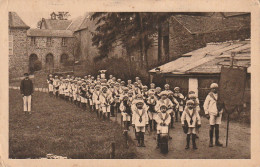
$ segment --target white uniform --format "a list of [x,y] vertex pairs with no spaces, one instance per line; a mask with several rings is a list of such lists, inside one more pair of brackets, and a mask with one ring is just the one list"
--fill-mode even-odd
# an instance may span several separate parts
[[209,121],[210,125],[221,124],[221,120],[223,111],[222,109],[219,113],[219,116],[217,116],[218,112],[217,105],[218,94],[216,94],[212,92],[210,92],[207,96],[204,103],[203,107],[205,112],[205,114],[209,114],[210,118]]
[[155,110],[158,112],[160,112],[160,109],[161,105],[166,105],[167,109],[167,113],[173,113],[174,116],[173,108],[174,106],[172,102],[169,98],[164,99],[166,100],[159,99],[161,100],[158,100],[157,105],[156,103]]
[[200,125],[201,124],[201,120],[199,114],[196,110],[197,109],[191,109],[191,110],[187,108],[186,108],[183,113],[181,118],[181,122],[184,126],[184,121],[186,120],[188,124],[189,130],[188,128],[188,133],[186,134],[196,134],[196,125]]
[[144,107],[141,109],[137,109],[136,107],[134,111],[133,109],[132,124],[136,125],[135,126],[136,132],[145,132],[145,127],[148,123],[149,118],[148,120],[147,108],[146,110]]
[[163,113],[161,112],[157,114],[155,118],[155,119],[157,123],[157,134],[160,134],[161,128],[162,126],[159,124],[164,123],[168,126],[169,125],[171,121],[171,116],[167,113]]
[[[126,111],[126,107],[123,103],[123,101],[122,101],[119,107],[120,110],[123,118],[123,121],[130,121],[131,117]],[[129,107],[128,105],[130,111],[131,109],[131,103]]]
[[149,105],[148,113],[150,120],[155,120],[155,118],[157,114],[156,109],[155,111],[155,107],[157,103],[158,99],[154,96],[153,100],[151,97],[148,97],[147,102],[148,107]]
[[53,78],[51,78],[47,80],[48,86],[48,88],[49,92],[53,92]]
[[93,103],[98,111],[100,108],[100,101],[101,91],[94,91],[93,94],[92,98],[93,102]]
[[111,94],[109,93],[102,93],[100,96],[100,106],[102,110],[103,113],[110,113],[110,106],[112,105],[109,105],[113,102],[113,98]]

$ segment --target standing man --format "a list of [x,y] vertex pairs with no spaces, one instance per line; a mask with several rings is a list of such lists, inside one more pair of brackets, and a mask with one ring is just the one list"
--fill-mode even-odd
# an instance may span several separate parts
[[154,75],[153,76],[151,82],[155,84],[157,86],[163,88],[166,83],[165,77],[164,79],[162,72],[161,74],[161,72],[160,68],[156,68],[155,70],[156,74]]
[[20,87],[20,91],[23,97],[23,103],[24,113],[27,114],[25,113],[31,114],[31,96],[33,92],[33,84],[31,80],[29,79],[29,75],[30,74],[26,73],[24,75],[25,78],[21,81]]
[[204,110],[207,118],[209,119],[210,129],[209,131],[210,139],[209,147],[213,147],[213,138],[214,128],[215,130],[215,145],[218,146],[222,146],[222,145],[219,141],[219,125],[221,124],[221,120],[223,111],[223,109],[219,109],[217,106],[218,92],[218,84],[214,83],[213,82],[210,86],[211,91],[210,92],[207,96],[204,103]]

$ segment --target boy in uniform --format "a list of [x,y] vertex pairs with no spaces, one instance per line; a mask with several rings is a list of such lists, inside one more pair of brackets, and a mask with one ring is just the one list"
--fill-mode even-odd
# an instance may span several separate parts
[[190,136],[192,136],[192,141],[193,149],[197,149],[196,142],[195,143],[196,137],[196,126],[201,127],[201,122],[199,114],[194,107],[194,101],[192,100],[188,100],[187,103],[187,107],[184,111],[181,118],[181,122],[184,129],[186,125],[187,127],[185,128],[188,128],[186,140],[187,143],[185,149],[189,149],[190,143]]
[[138,100],[136,103],[136,107],[133,111],[132,122],[133,127],[135,127],[137,140],[138,140],[138,147],[145,147],[144,140],[144,136],[145,130],[148,125],[148,121],[147,108],[144,107],[144,103],[143,100]]
[[163,105],[160,106],[160,112],[156,115],[155,119],[157,123],[157,147],[155,148],[159,148],[160,140],[161,127],[164,126],[169,126],[169,125],[171,121],[171,116],[166,112],[167,110],[167,106],[163,104]]
[[109,121],[110,115],[110,108],[112,101],[113,103],[113,98],[111,94],[107,92],[109,91],[108,90],[107,86],[103,86],[102,91],[102,93],[100,97],[100,105],[103,115],[104,120],[106,118],[108,118]]
[[59,80],[57,75],[56,75],[54,80],[53,81],[54,90],[53,93],[57,99],[59,92]]
[[51,73],[47,79],[48,87],[49,96],[53,96],[53,78]]
[[221,123],[221,121],[223,110],[222,108],[218,108],[217,104],[218,94],[218,84],[216,83],[212,83],[210,86],[211,90],[209,94],[207,96],[204,103],[204,109],[206,116],[209,120],[210,128],[209,134],[210,136],[210,140],[209,147],[213,147],[213,138],[214,128],[215,130],[215,145],[218,146],[222,146],[222,145],[219,141],[219,126]]
[[124,129],[124,133],[129,130],[129,125],[131,118],[132,113],[131,112],[131,102],[129,101],[129,97],[126,95],[124,96],[119,108],[121,112],[123,119]]
[[100,85],[96,85],[95,88],[94,92],[93,93],[92,99],[95,106],[95,109],[97,113],[97,117],[98,115],[101,119],[101,117],[102,116],[100,111],[101,110],[100,106],[100,102],[101,90],[100,91],[101,87]]
[[180,94],[180,89],[179,87],[175,87],[174,90],[174,96],[178,102],[179,104],[179,106],[177,110],[176,121],[178,120],[178,115],[177,117],[179,111],[180,116],[181,118],[184,109],[185,103],[185,98],[181,92]]
[[152,131],[154,127],[154,131],[156,128],[156,123],[155,118],[157,114],[156,110],[155,112],[155,107],[158,100],[155,96],[154,94],[156,94],[152,91],[150,90],[149,89],[148,94],[147,104],[149,108],[148,111],[149,120],[150,130]]

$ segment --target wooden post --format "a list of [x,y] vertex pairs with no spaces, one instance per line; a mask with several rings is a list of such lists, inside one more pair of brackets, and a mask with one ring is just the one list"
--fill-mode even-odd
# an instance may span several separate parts
[[[228,145],[228,141],[229,127],[229,119],[230,113],[228,112],[227,122],[227,126],[226,139],[226,148]],[[234,64],[234,58],[236,54],[235,52],[231,52],[231,59],[230,64],[230,68],[232,68]]]
[[111,148],[110,159],[114,159],[115,157],[115,142],[112,142],[111,144]]
[[228,145],[228,139],[229,125],[229,116],[230,114],[228,112],[227,122],[227,126],[226,139],[226,148]]

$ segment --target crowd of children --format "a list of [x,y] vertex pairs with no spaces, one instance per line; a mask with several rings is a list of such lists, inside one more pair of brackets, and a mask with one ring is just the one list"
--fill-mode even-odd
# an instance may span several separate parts
[[[197,149],[195,141],[198,137],[196,134],[201,123],[199,113],[200,109],[199,105],[199,101],[194,91],[190,91],[186,98],[180,91],[180,87],[175,87],[171,92],[170,87],[167,83],[164,88],[158,87],[154,84],[152,82],[149,87],[143,84],[139,77],[135,77],[135,82],[132,83],[132,80],[128,80],[127,83],[110,75],[108,79],[106,79],[105,70],[101,70],[101,74],[96,77],[89,75],[82,78],[68,75],[66,77],[60,77],[49,74],[47,81],[50,96],[58,97],[70,102],[88,111],[96,112],[98,117],[102,119],[108,119],[118,114],[122,115],[122,120],[124,127],[124,133],[128,131],[131,124],[135,130],[136,137],[138,142],[138,147],[145,147],[144,140],[144,135],[146,130],[157,131],[157,147],[159,147],[160,139],[160,131],[163,126],[167,126],[170,128],[174,128],[174,122],[182,121],[181,122],[184,131],[187,135],[187,144],[185,149],[189,149],[190,137],[192,138],[193,149]],[[168,138],[171,139],[170,133]]]

